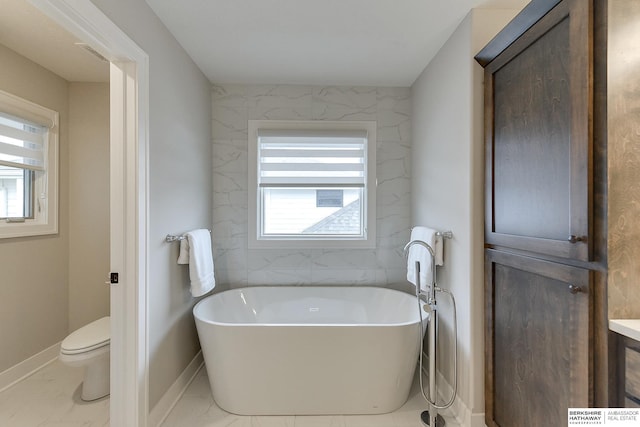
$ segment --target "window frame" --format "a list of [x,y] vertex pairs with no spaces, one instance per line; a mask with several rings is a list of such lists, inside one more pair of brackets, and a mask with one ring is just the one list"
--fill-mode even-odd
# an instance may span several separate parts
[[6,114],[33,124],[45,127],[48,130],[44,139],[44,171],[37,173],[33,181],[33,211],[31,217],[0,219],[0,239],[24,237],[54,234],[58,234],[58,193],[59,179],[58,172],[59,150],[59,113],[17,96],[0,90],[0,111]]
[[[377,141],[376,137],[377,121],[303,121],[281,120],[248,120],[248,249],[274,248],[283,249],[307,249],[342,248],[371,249],[376,247],[376,153]],[[363,191],[363,223],[364,231],[363,236],[340,236],[306,235],[284,236],[264,236],[261,230],[263,214],[258,181],[259,160],[258,155],[258,134],[260,130],[313,131],[366,131],[367,135],[365,162],[366,179]]]

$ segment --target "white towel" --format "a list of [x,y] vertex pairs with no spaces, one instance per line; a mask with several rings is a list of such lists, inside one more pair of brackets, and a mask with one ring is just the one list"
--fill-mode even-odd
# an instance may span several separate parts
[[[412,284],[417,285],[416,268],[416,261],[420,264],[420,275],[419,277],[421,290],[427,290],[433,283],[432,261],[430,253],[425,247],[418,244],[415,244],[410,247],[407,259],[407,280]],[[411,233],[410,241],[420,240],[428,244],[435,251],[435,264],[439,266],[443,265],[443,245],[442,236],[437,235],[437,231],[423,226],[415,226]]]
[[189,269],[191,285],[190,289],[193,296],[198,297],[203,295],[214,289],[215,285],[214,267],[211,246],[211,239],[210,232],[205,229],[199,229],[185,233],[186,238],[180,241],[180,253],[178,259],[178,264],[189,264]]

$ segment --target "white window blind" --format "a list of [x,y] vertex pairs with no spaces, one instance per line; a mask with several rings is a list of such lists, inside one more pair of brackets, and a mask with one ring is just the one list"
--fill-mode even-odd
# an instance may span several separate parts
[[360,130],[338,130],[334,131],[312,130],[290,130],[264,129],[258,131],[258,183],[260,187],[276,187],[280,186],[295,187],[330,187],[335,186],[364,187],[367,179],[367,132]]
[[43,171],[45,167],[45,151],[48,128],[43,126],[30,123],[24,120],[0,113],[0,166],[4,166],[39,171]]
[[10,238],[58,233],[58,132],[59,114],[54,111],[4,91],[0,91],[0,187],[4,187],[0,193],[0,238]]
[[[327,248],[331,247],[376,248],[376,135],[377,125],[375,121],[326,121],[248,120],[248,175],[249,183],[248,196],[249,218],[248,231],[250,248]],[[318,194],[333,195],[332,201],[319,200]]]

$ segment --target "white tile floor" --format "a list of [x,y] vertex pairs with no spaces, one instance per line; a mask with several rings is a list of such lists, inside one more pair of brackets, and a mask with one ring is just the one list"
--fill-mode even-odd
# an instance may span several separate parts
[[93,402],[83,402],[80,398],[80,386],[82,382],[83,374],[83,369],[70,368],[56,360],[22,381],[0,393],[0,426],[17,427],[100,427],[109,426],[109,397],[103,398]]
[[[414,384],[408,401],[398,410],[390,414],[376,415],[301,416],[241,416],[230,414],[218,408],[213,399],[206,375],[206,369],[202,368],[162,425],[162,427],[315,427],[424,427],[419,418],[421,413],[427,407],[420,394],[418,386]],[[446,427],[460,427],[450,418],[445,415]]]
[[[109,427],[109,399],[105,398],[89,403],[81,401],[79,396],[83,373],[81,369],[70,368],[55,361],[14,386],[0,393],[0,427]],[[202,368],[199,373],[163,423],[161,427],[422,427],[419,414],[427,407],[419,393],[419,388],[414,384],[409,399],[405,405],[393,413],[380,415],[292,416],[237,416],[223,411],[214,403],[206,375],[206,369]],[[445,415],[446,427],[461,427]]]

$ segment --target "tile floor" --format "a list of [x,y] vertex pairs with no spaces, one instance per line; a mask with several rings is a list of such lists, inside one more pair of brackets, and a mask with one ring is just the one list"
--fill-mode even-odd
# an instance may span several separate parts
[[83,370],[68,367],[56,360],[10,388],[0,393],[0,426],[15,427],[109,427],[109,398],[106,397],[90,403],[84,402],[80,399],[80,387],[83,377]]
[[[0,426],[17,427],[109,427],[109,399],[105,398],[89,403],[81,401],[79,396],[82,379],[82,370],[67,367],[58,361],[54,361],[21,382],[0,393]],[[206,375],[206,369],[202,368],[163,423],[161,427],[423,427],[419,415],[426,407],[415,381],[408,402],[394,413],[379,415],[293,416],[241,416],[230,414],[217,407],[213,400]],[[460,427],[453,419],[445,415],[446,427]]]
[[[423,427],[420,418],[420,414],[426,407],[415,381],[408,401],[398,410],[390,414],[374,415],[303,416],[241,416],[230,414],[218,408],[213,399],[206,375],[206,369],[202,368],[176,405],[160,427],[181,427],[185,426],[196,427]],[[450,418],[445,415],[446,427],[460,427]]]

